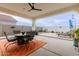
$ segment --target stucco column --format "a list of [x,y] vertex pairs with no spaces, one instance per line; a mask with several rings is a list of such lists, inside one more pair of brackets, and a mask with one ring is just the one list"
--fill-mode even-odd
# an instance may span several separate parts
[[32,20],[32,31],[35,31],[36,29],[36,20]]

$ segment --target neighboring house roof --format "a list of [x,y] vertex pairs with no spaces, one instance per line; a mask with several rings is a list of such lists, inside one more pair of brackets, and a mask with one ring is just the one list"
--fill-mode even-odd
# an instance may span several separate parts
[[0,22],[12,23],[16,23],[17,22],[16,19],[13,18],[13,17],[6,15],[4,15],[0,14]]

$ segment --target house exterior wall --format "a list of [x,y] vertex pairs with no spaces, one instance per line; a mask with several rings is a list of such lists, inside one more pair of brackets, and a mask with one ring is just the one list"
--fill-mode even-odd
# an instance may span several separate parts
[[[3,32],[6,32],[8,36],[9,35],[13,35],[14,34],[13,31],[22,31],[20,32],[25,31],[27,31],[25,32],[30,31],[31,31],[32,27],[31,29],[31,26],[21,26],[9,25],[1,25],[0,28],[0,36],[3,36]],[[13,29],[10,27],[14,26],[16,28]]]

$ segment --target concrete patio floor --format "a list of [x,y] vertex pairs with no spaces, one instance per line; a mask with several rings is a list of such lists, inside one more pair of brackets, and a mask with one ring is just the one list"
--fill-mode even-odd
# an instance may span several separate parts
[[62,39],[67,40],[71,40],[73,39],[68,36],[60,35],[59,37],[57,33],[50,33],[42,32],[38,34],[41,36],[44,36],[49,37]]
[[[47,36],[38,35],[33,38],[37,39],[41,39],[46,41],[48,43],[46,45],[37,50],[30,55],[33,56],[78,56],[78,53],[74,48],[72,39],[71,41],[67,40],[63,40],[61,37],[60,39],[56,37],[53,37]],[[53,36],[56,34],[52,35]],[[2,38],[4,38],[3,36]]]
[[76,50],[74,49],[73,45],[73,41],[63,40],[61,40],[57,38],[53,38],[41,36],[37,36],[34,38],[38,39],[42,39],[46,41],[47,43],[47,44],[33,53],[30,55],[35,56],[78,56],[78,54]]

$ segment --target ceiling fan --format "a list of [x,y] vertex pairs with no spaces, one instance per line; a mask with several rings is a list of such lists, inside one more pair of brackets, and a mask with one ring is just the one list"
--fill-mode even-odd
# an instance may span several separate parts
[[41,11],[43,10],[41,9],[39,9],[35,8],[35,3],[28,3],[31,8],[31,9],[27,11],[30,11],[34,10]]

